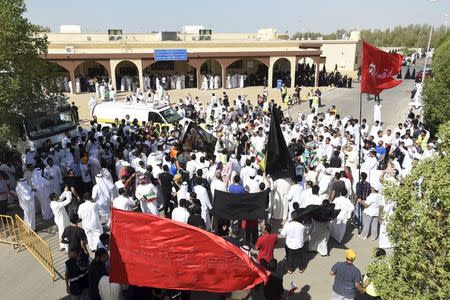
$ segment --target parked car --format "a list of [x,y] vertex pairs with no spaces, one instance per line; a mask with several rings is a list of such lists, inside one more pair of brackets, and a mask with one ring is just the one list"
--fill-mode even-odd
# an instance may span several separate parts
[[[428,79],[433,77],[431,68],[426,68],[425,71],[425,79]],[[423,70],[419,71],[416,75],[415,82],[421,82],[422,80],[422,78]]]

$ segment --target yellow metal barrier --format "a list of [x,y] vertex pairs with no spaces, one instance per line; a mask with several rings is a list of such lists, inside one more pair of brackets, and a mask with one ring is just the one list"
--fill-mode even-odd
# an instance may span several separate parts
[[5,215],[0,215],[0,243],[4,243],[11,244],[12,248],[14,249],[18,249],[20,245],[20,243],[17,228],[15,225],[14,220],[11,216]]
[[15,221],[20,239],[21,242],[39,262],[50,274],[54,282],[56,275],[55,269],[54,267],[51,249],[47,242],[45,241],[30,227],[17,215],[15,215]]

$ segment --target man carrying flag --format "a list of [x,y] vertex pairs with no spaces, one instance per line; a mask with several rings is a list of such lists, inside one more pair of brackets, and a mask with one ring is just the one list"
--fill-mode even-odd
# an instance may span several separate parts
[[[400,72],[403,59],[401,55],[394,53],[387,53],[363,41],[361,74],[362,72],[360,101],[359,118],[359,124],[361,124],[362,114],[362,93],[378,95],[384,90],[392,88],[399,85],[402,81],[393,78]],[[358,164],[359,172],[357,181],[359,181],[361,177],[362,152],[361,129],[359,125],[359,138],[358,143],[359,147],[358,156]],[[362,214],[362,209],[360,204],[356,204],[355,209],[355,219],[357,224],[361,220]],[[360,232],[361,228],[359,228],[358,233]]]

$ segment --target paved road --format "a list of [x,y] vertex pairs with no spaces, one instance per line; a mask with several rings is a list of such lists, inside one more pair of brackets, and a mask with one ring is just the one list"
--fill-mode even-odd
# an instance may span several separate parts
[[[60,278],[52,284],[48,274],[26,250],[16,254],[8,245],[0,245],[0,288],[2,292],[1,299],[63,299],[66,295],[64,281]],[[371,250],[377,246],[377,242],[359,239],[349,226],[342,246],[331,239],[329,243],[329,256],[325,257],[310,254],[306,255],[309,262],[306,270],[303,274],[297,273],[284,275],[284,285],[286,289],[290,289],[290,283],[294,282],[299,288],[299,292],[290,299],[330,299],[332,279],[328,272],[335,262],[343,260],[345,248],[350,247],[355,249],[358,255],[355,263],[364,273],[371,260]],[[414,82],[410,80],[391,90],[385,92],[381,95],[383,107],[382,112],[382,119],[385,123],[384,128],[392,128],[403,119],[408,108],[409,94]],[[327,106],[335,104],[340,115],[351,115],[357,118],[359,109],[359,86],[357,85],[352,89],[335,89],[323,94],[323,104]],[[65,255],[57,250],[57,237],[56,228],[53,226],[39,233],[51,244],[57,271],[63,275]],[[373,101],[363,100],[363,117],[367,119],[369,124],[373,121]],[[279,260],[284,259],[284,240],[280,239],[274,256]],[[292,108],[288,111],[295,117],[299,111],[305,112],[309,110],[306,104],[302,104]],[[322,111],[328,107],[323,107]]]

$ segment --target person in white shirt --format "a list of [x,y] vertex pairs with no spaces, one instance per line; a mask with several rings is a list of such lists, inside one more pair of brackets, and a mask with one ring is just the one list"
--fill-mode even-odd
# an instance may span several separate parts
[[89,193],[85,193],[84,196],[85,202],[80,205],[78,209],[78,213],[79,217],[82,221],[82,226],[84,230],[87,237],[89,247],[91,251],[95,251],[98,243],[100,235],[103,233],[103,229],[100,218],[100,215],[95,202],[94,202]]
[[142,175],[139,178],[139,182],[136,188],[135,196],[140,202],[141,211],[144,213],[147,213],[155,215],[159,215],[159,212],[157,204],[157,190],[155,186],[148,180],[146,176]]
[[206,226],[206,230],[209,230],[211,227],[211,223],[209,211],[213,208],[212,207],[208,194],[207,190],[201,184],[201,178],[196,177],[196,186],[194,186],[193,190],[196,194],[201,203],[201,211],[202,211],[201,215],[204,221]]
[[[256,170],[255,169],[251,167],[251,161],[250,159],[246,159],[245,163],[246,165],[245,167],[241,169],[240,173],[240,177],[242,181],[243,182],[244,182],[249,179],[250,175],[254,173],[254,170],[256,173]],[[255,175],[256,177],[256,174]]]
[[285,224],[283,228],[280,233],[282,236],[286,237],[286,242],[285,248],[286,252],[287,262],[286,268],[290,274],[294,272],[299,266],[300,272],[304,272],[302,261],[302,255],[301,250],[304,245],[304,235],[305,227],[300,223],[296,221],[294,217],[295,213],[294,214],[293,219]]
[[298,203],[301,208],[301,200],[303,189],[303,188],[300,184],[302,181],[302,177],[303,176],[299,175],[292,179],[293,183],[291,186],[287,195],[285,195],[287,202],[288,200],[289,212],[293,212],[293,203]]
[[113,206],[114,208],[128,211],[131,211],[133,206],[135,205],[135,202],[133,200],[126,196],[126,192],[125,188],[120,188],[119,191],[119,196],[113,200]]
[[26,178],[21,178],[17,183],[15,191],[19,201],[20,206],[24,212],[24,219],[25,223],[29,225],[34,231],[35,227],[36,212],[35,207],[35,193],[32,187],[28,182]]
[[248,179],[243,182],[243,185],[247,192],[251,193],[255,193],[260,192],[260,188],[258,183],[255,179],[257,172],[256,170],[252,168],[248,175],[249,175]]
[[347,191],[342,189],[341,195],[335,198],[332,202],[335,205],[334,210],[341,210],[338,216],[330,222],[329,231],[330,229],[330,236],[335,239],[339,243],[341,243],[346,231],[347,226],[347,222],[351,217],[352,213],[354,210],[354,206],[350,200],[347,196]]
[[214,198],[214,194],[216,190],[226,192],[227,188],[225,183],[222,180],[221,172],[219,170],[217,173],[216,171],[215,177],[212,181],[210,185],[211,193],[213,200]]
[[175,208],[172,212],[172,220],[187,224],[188,219],[190,215],[186,208],[187,204],[187,200],[185,199],[180,199],[179,204],[179,206]]
[[[313,185],[311,190],[312,192],[313,193],[309,196],[307,196],[304,198],[304,202],[303,207],[306,207],[310,205],[320,205],[322,204],[322,200],[319,196],[319,190],[320,190],[319,186],[315,185]],[[302,206],[301,207],[302,209]]]
[[[64,191],[59,197],[56,193],[52,193],[50,196],[51,201],[50,206],[54,215],[54,221],[57,226],[58,230],[59,237],[60,241],[65,228],[70,225],[70,220],[65,208],[71,202],[72,198],[72,194],[67,186],[66,186]],[[60,251],[64,250],[68,251],[68,244],[60,243]]]
[[370,233],[372,240],[376,240],[378,233],[378,222],[379,208],[382,201],[382,196],[377,192],[381,189],[381,184],[371,185],[371,192],[368,197],[364,200],[358,199],[357,202],[361,204],[364,208],[363,215],[363,227],[362,231],[360,235],[363,239],[367,239],[370,229]]

